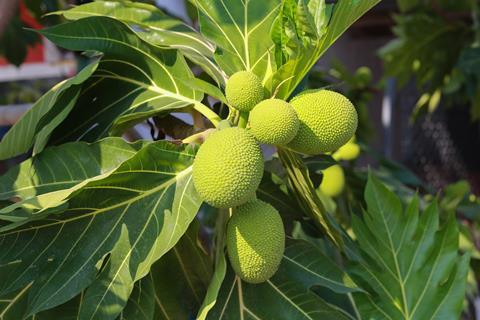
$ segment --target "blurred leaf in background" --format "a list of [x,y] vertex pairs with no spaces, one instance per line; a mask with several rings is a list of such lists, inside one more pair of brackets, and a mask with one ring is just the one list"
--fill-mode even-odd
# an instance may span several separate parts
[[452,1],[396,0],[401,13],[394,16],[395,24],[393,31],[396,38],[380,49],[379,53],[384,62],[386,76],[398,79],[400,88],[408,83],[411,79],[415,79],[420,94],[413,114],[413,118],[427,111],[432,113],[443,101],[446,106],[470,104],[472,121],[480,119],[480,66],[478,59],[480,40],[479,7],[478,1],[466,0]]
[[0,56],[2,56],[9,62],[19,67],[24,62],[28,52],[28,48],[40,42],[40,36],[28,29],[37,27],[36,23],[48,25],[59,23],[59,18],[54,16],[43,17],[48,12],[55,11],[67,6],[66,2],[62,0],[29,0],[25,1],[20,1],[12,17],[5,17],[5,19],[11,18],[2,35],[0,32]]

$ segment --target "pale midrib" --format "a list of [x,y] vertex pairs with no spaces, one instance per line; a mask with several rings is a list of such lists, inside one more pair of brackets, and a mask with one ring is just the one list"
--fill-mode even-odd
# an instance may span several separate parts
[[118,44],[122,46],[125,46],[135,51],[136,51],[149,58],[162,69],[163,69],[170,79],[175,88],[178,94],[179,91],[175,80],[169,70],[153,56],[137,47],[131,45],[125,42],[110,38],[101,37],[97,36],[91,37],[69,36],[58,34],[53,34],[46,32],[41,32],[45,36],[49,34],[54,37],[64,38],[69,39],[86,40],[84,39],[97,40],[112,42]]
[[[168,314],[156,293],[155,292],[154,297],[155,301],[158,306],[159,307],[161,311],[167,319],[168,320],[170,320],[170,318]],[[150,277],[151,277],[153,283],[155,281],[153,277],[152,273],[150,273]]]
[[[153,24],[148,24],[141,21],[136,20],[123,17],[113,14],[112,16],[122,21],[139,25],[149,29],[161,32],[169,32],[183,37],[188,38],[198,43],[204,47],[213,54],[214,49],[206,43],[197,38],[186,33],[162,28]],[[75,11],[72,13],[78,15],[77,19],[82,17],[112,17],[105,14],[101,14],[87,11],[83,11],[75,9],[72,9]],[[193,32],[198,32],[186,24],[180,23],[188,28]],[[72,17],[72,14],[67,16]],[[136,33],[138,33],[134,30],[131,30]]]
[[234,277],[234,278],[228,294],[227,296],[224,304],[220,314],[219,316],[219,320],[221,320],[222,319],[227,307],[229,302],[237,280],[236,279],[237,276]]
[[[406,294],[406,290],[402,280],[402,275],[400,269],[398,260],[395,248],[393,244],[393,240],[385,216],[385,210],[383,207],[379,207],[379,211],[388,237],[390,250],[393,257],[397,275],[397,279],[400,286],[402,297],[402,302],[403,300],[402,306],[403,311],[402,312],[405,317],[405,320],[409,320],[410,318],[408,306],[408,302]],[[383,198],[377,194],[376,189],[374,192],[377,200]]]
[[239,308],[240,320],[244,320],[243,310],[245,309],[244,303],[243,300],[243,294],[242,285],[241,281],[239,277],[236,277],[238,285],[237,286],[237,291],[239,303]]
[[438,253],[437,258],[436,256],[432,269],[431,267],[431,271],[427,280],[427,283],[425,284],[420,297],[418,299],[412,310],[412,319],[417,309],[420,305],[422,300],[430,285],[431,280],[433,276],[434,272],[437,267],[438,261],[440,259],[443,247],[444,247],[445,241],[447,238],[447,232],[444,232],[442,239],[442,241],[440,247],[441,248]]
[[169,91],[163,89],[155,85],[148,85],[142,82],[133,79],[120,76],[116,74],[113,76],[106,75],[102,75],[100,74],[101,77],[109,79],[115,79],[131,83],[143,88],[160,94],[167,97],[173,98],[180,101],[184,101],[192,104],[196,104],[199,102],[195,100],[182,95],[176,94]]
[[[142,238],[145,231],[150,223],[151,219],[157,215],[153,213],[149,215],[149,216],[142,229],[129,250],[128,251],[123,258],[113,277],[108,285],[105,289],[94,310],[91,315],[90,320],[96,316],[98,310],[102,305],[102,303],[109,292],[111,287],[114,285],[118,285],[118,282],[122,282],[122,280],[116,281],[117,278],[131,256],[134,249],[135,249]],[[152,210],[152,213],[156,211],[158,206],[163,198],[166,191],[166,188],[159,197]]]
[[[104,213],[106,212],[140,200],[147,197],[152,194],[157,192],[163,188],[172,184],[177,180],[175,179],[171,179],[158,186],[139,195],[124,201],[108,207],[100,209],[90,213],[68,219],[48,224],[41,225],[36,227],[17,230],[10,232],[11,233],[0,234],[0,237],[4,237],[13,234],[18,234],[22,232],[27,232],[32,230],[41,229],[78,220]],[[179,173],[176,177],[177,178],[183,175],[189,174],[192,168],[191,166]],[[162,171],[157,173],[162,174]],[[69,211],[70,209],[65,210]]]
[[285,259],[296,265],[301,268],[315,276],[322,279],[327,282],[334,284],[341,287],[347,288],[344,284],[325,277],[307,268],[296,261],[292,259],[285,255],[284,254],[284,259]]
[[32,282],[31,282],[16,295],[10,302],[6,307],[6,308],[2,310],[2,313],[0,313],[0,319],[3,319],[4,316],[7,312],[15,303],[31,286],[34,283]]
[[305,317],[311,320],[315,320],[312,318],[300,308],[282,292],[269,280],[267,280],[267,283],[279,294],[287,301],[304,315],[305,315]]
[[195,287],[190,278],[182,258],[178,252],[178,250],[174,245],[173,250],[173,251],[178,261],[185,278],[194,296],[196,301],[200,304],[201,300],[197,293],[195,289]]
[[245,67],[246,67],[246,63],[243,59],[241,55],[238,51],[236,47],[232,42],[226,33],[216,21],[212,17],[209,13],[208,10],[205,9],[199,1],[200,0],[195,0],[196,4],[200,7],[202,11],[210,20],[221,32],[230,44],[230,45],[234,50],[240,59],[240,60]]

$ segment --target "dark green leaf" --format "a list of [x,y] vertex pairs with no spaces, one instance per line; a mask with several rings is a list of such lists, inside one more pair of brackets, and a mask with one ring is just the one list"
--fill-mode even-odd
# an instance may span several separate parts
[[353,229],[365,258],[352,269],[352,276],[364,289],[368,289],[368,294],[354,294],[359,312],[363,317],[370,319],[458,319],[463,305],[469,259],[468,255],[460,256],[458,242],[459,236],[455,217],[451,214],[443,226],[439,226],[438,208],[435,203],[429,206],[420,217],[418,210],[418,199],[414,199],[404,213],[400,200],[374,177],[370,176],[365,193],[368,210],[364,215],[363,221],[353,216]]
[[[67,210],[51,219],[42,219],[0,234],[3,245],[12,249],[4,252],[0,260],[0,272],[1,276],[0,295],[8,294],[30,284],[28,313],[32,314],[59,305],[86,289],[80,308],[80,316],[95,319],[114,319],[124,307],[136,281],[147,275],[151,265],[173,247],[192,221],[201,203],[191,181],[191,164],[195,153],[188,147],[179,147],[167,142],[156,142],[146,146],[104,179],[92,180],[77,192],[69,196]],[[109,259],[98,275],[97,267],[107,254]]]
[[148,42],[158,46],[174,48],[180,50],[188,58],[200,66],[216,80],[218,84],[223,84],[225,76],[220,68],[213,63],[214,47],[200,34],[190,26],[179,20],[168,16],[154,6],[146,4],[127,1],[116,2],[112,1],[96,1],[91,3],[87,3],[73,8],[69,10],[58,12],[70,20],[75,20],[92,16],[107,16],[123,21],[141,28],[141,30],[136,29],[137,35]]
[[163,257],[153,266],[149,275],[152,279],[155,285],[155,291],[154,296],[156,303],[156,315],[154,319],[158,320],[163,319],[187,319],[192,315],[196,314],[203,300],[212,276],[213,267],[211,260],[200,244],[198,239],[199,231],[199,223],[195,220],[177,244]]
[[326,302],[308,289],[316,285],[326,285],[330,288],[344,292],[357,290],[343,283],[349,277],[341,278],[346,275],[329,260],[324,260],[318,249],[303,241],[292,241],[287,248],[280,268],[272,278],[263,283],[255,285],[242,282],[229,266],[216,303],[206,319],[321,319],[344,320],[352,317],[337,307]]
[[155,306],[157,302],[155,299],[155,284],[153,279],[150,274],[136,282],[132,292],[125,307],[121,312],[117,320],[151,320],[158,319],[155,316]]
[[58,45],[71,50],[95,50],[105,53],[97,70],[85,85],[75,107],[62,125],[55,131],[52,139],[54,143],[79,139],[90,141],[106,136],[109,130],[119,134],[129,127],[154,115],[180,108],[194,107],[200,104],[203,94],[183,84],[179,79],[192,77],[192,73],[182,56],[174,50],[166,50],[150,45],[142,40],[124,23],[105,17],[89,17],[42,30],[41,33]]
[[70,143],[56,147],[49,148],[38,155],[25,161],[9,170],[6,174],[0,177],[0,199],[8,199],[15,197],[24,200],[42,194],[70,188],[87,179],[111,172],[141,149],[147,143],[141,141],[131,144],[120,138],[107,138],[91,144],[80,142]]

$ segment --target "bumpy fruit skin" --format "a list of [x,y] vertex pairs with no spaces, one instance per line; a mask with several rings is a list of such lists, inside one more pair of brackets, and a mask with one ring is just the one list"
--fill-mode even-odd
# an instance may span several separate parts
[[330,197],[335,197],[341,194],[344,189],[345,183],[345,178],[343,170],[340,165],[333,165],[322,171],[323,175],[322,181],[320,185],[320,191],[324,194]]
[[269,279],[277,270],[280,264],[285,248],[285,233],[282,220],[277,210],[271,205],[260,200],[253,200],[235,209],[232,217],[229,221],[227,227],[227,249],[230,261],[233,268],[237,275],[243,280],[250,283],[260,283]]
[[253,107],[264,98],[264,90],[260,79],[253,73],[246,71],[241,71],[232,75],[227,81],[225,90],[226,98],[230,105],[238,110],[247,112],[253,109]]
[[300,121],[300,126],[297,134],[293,140],[287,145],[292,149],[301,153],[312,155],[334,151],[346,143],[354,134],[357,128],[358,122],[358,115],[352,103],[344,96],[336,92],[324,90],[318,91],[310,91],[299,95],[291,101]]
[[298,116],[292,106],[288,103],[279,99],[267,99],[256,105],[250,113],[249,120],[250,130],[257,140],[263,143],[268,144],[283,146],[292,140],[298,132],[299,124]]
[[228,128],[212,133],[199,149],[193,164],[193,180],[195,188],[203,199],[209,204],[215,207],[222,208],[228,208],[240,205],[250,200],[255,198],[255,192],[261,181],[264,168],[264,160],[260,147],[254,137],[247,130],[235,127]]

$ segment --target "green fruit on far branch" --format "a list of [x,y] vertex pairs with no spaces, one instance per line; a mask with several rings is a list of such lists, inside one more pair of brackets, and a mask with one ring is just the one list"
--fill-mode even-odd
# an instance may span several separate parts
[[322,193],[330,197],[335,197],[341,194],[344,189],[345,183],[345,178],[343,170],[340,165],[333,165],[322,171],[323,176],[322,181],[319,188]]
[[327,90],[311,91],[311,90],[300,94],[291,101],[300,121],[300,126],[297,134],[288,146],[295,151],[306,154],[313,155],[334,151],[349,141],[353,136],[357,128],[358,120],[358,115],[352,103],[344,96],[336,92]]
[[343,160],[350,161],[356,159],[360,154],[360,146],[355,142],[355,138],[352,138],[351,140],[341,147],[335,152],[332,155],[333,158],[338,161]]
[[237,275],[243,280],[250,283],[260,283],[269,279],[277,270],[282,259],[285,247],[285,234],[283,222],[277,210],[271,205],[260,200],[253,200],[235,209],[233,215],[229,221],[227,227],[227,236],[226,238],[228,255],[232,266]]
[[241,71],[232,75],[228,80],[226,84],[225,93],[228,103],[237,110],[244,112],[249,112],[258,103],[264,99],[264,91],[261,80],[252,72],[245,71]]
[[228,128],[212,133],[199,149],[193,164],[193,179],[194,185],[198,192],[208,204],[220,208],[228,208],[240,205],[250,200],[255,198],[255,193],[262,179],[264,167],[264,160],[260,147],[253,136],[247,130],[236,127]]
[[256,105],[250,114],[249,120],[250,130],[253,135],[262,143],[282,146],[285,145],[294,138],[298,131],[299,125],[299,121],[295,111],[289,103],[279,99],[267,99]]

